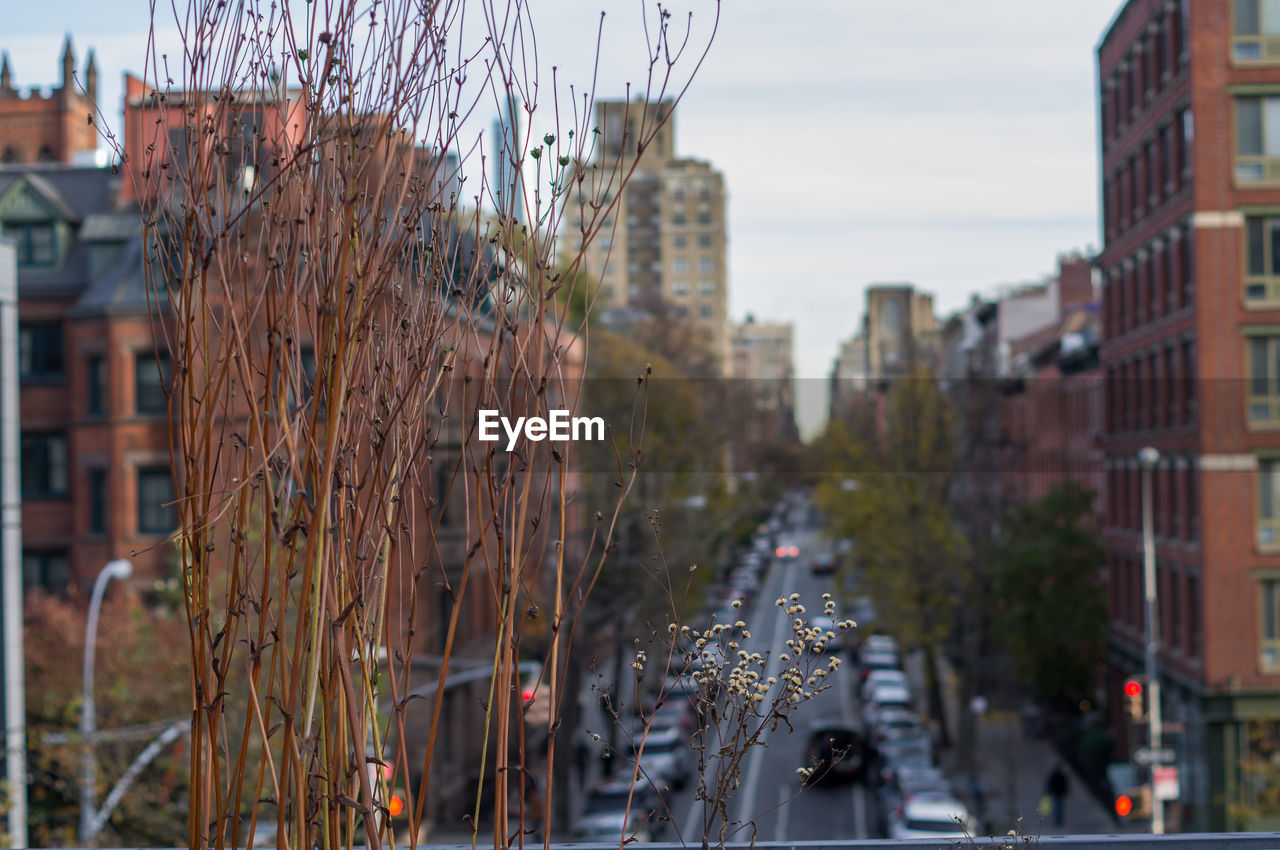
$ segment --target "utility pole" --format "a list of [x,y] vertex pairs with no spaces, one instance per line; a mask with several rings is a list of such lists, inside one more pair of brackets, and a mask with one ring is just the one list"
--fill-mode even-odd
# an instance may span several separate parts
[[21,505],[19,467],[19,393],[17,279],[16,251],[12,242],[0,239],[0,648],[3,693],[0,715],[2,721],[8,801],[7,829],[11,848],[28,847],[26,789],[27,779],[23,629],[23,592],[21,550]]
[[[1149,735],[1149,746],[1154,751],[1161,749],[1162,726],[1161,721],[1161,691],[1157,668],[1159,640],[1156,569],[1153,530],[1152,473],[1160,458],[1160,451],[1148,445],[1139,451],[1138,458],[1142,468],[1143,528],[1145,616],[1145,634],[1146,640],[1145,665],[1147,680]],[[1150,768],[1151,834],[1159,835],[1164,833],[1164,820],[1163,801],[1156,797],[1155,770]]]

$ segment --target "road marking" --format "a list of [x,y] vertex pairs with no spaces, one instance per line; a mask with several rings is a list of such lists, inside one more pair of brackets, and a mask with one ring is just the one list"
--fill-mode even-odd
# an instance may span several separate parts
[[789,815],[790,811],[789,800],[790,795],[789,790],[786,785],[779,785],[779,795],[778,810],[775,828],[775,841],[782,842],[787,840],[787,831],[789,824]]
[[[758,740],[748,758],[747,775],[738,809],[738,822],[745,824],[754,809],[756,789],[762,769],[764,750],[769,730],[763,729]],[[781,665],[779,643],[783,622],[791,622],[784,606],[777,606],[777,613],[772,636],[768,645],[769,661],[766,677],[775,674]],[[790,563],[784,573],[791,574]]]
[[854,821],[854,838],[860,840],[869,838],[866,805],[866,787],[855,782],[852,789]]

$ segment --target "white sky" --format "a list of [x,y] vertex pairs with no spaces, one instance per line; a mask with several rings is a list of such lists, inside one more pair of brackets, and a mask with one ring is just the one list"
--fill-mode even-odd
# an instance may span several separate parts
[[[676,115],[677,153],[708,160],[725,173],[729,195],[731,316],[794,322],[798,376],[825,379],[840,341],[853,333],[862,311],[864,287],[872,282],[907,281],[933,292],[940,316],[962,305],[973,292],[1045,277],[1055,270],[1057,254],[1098,244],[1097,157],[1094,48],[1121,0],[725,0],[711,53]],[[62,39],[70,32],[81,69],[88,46],[97,49],[102,104],[117,113],[123,72],[141,70],[149,14],[146,0],[46,0],[8,4],[0,47],[9,52],[16,86],[55,85]],[[597,88],[600,97],[621,97],[627,81],[643,86],[644,45],[636,0],[532,0],[541,64],[559,66],[558,77],[582,85],[589,81],[600,8],[605,9],[605,50]],[[696,29],[704,32],[712,17],[713,0],[672,0],[673,21],[682,27],[686,11],[694,10]],[[172,27],[165,27],[160,43],[177,44]]]

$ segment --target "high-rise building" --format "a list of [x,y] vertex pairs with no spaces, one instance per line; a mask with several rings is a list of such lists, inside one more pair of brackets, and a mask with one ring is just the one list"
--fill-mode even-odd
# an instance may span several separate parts
[[510,215],[518,225],[526,221],[526,203],[524,182],[518,164],[522,156],[527,124],[522,105],[512,92],[507,94],[501,114],[493,123],[492,134],[492,200],[499,215]]
[[743,391],[755,400],[759,417],[751,426],[757,433],[748,435],[761,442],[798,439],[798,431],[795,420],[795,408],[793,348],[793,326],[789,323],[758,322],[749,314],[744,323],[733,326],[731,342],[733,352],[732,377],[743,384]]
[[1280,18],[1267,0],[1131,0],[1122,6],[1097,47],[1104,247],[1097,259],[1102,281],[1103,341],[1100,353],[1106,392],[1105,451],[1108,506],[1105,522],[1111,614],[1109,701],[1120,754],[1146,741],[1147,727],[1124,720],[1121,690],[1126,679],[1144,670],[1143,469],[1137,455],[1147,445],[1160,451],[1150,474],[1158,605],[1159,673],[1166,744],[1176,752],[1180,793],[1165,809],[1170,828],[1226,830],[1256,828],[1278,813],[1264,804],[1280,791],[1272,744],[1280,730],[1280,283],[1280,96]]
[[[603,229],[586,251],[587,272],[601,281],[596,304],[602,308],[635,307],[654,310],[665,304],[662,314],[690,323],[724,375],[731,372],[730,329],[727,308],[728,281],[727,258],[726,193],[723,175],[705,161],[675,156],[673,102],[656,103],[610,101],[597,103],[597,120],[600,136],[587,187],[607,206],[617,195],[614,188],[634,162],[636,167],[611,214],[602,217]],[[651,136],[641,151],[638,140]]]
[[89,52],[82,80],[76,80],[72,45],[69,35],[63,46],[60,84],[46,96],[39,87],[33,87],[25,97],[13,86],[10,62],[7,52],[0,59],[0,164],[23,164],[51,162],[66,163],[97,150],[98,142],[96,124],[87,119],[95,113],[98,74],[93,51]]

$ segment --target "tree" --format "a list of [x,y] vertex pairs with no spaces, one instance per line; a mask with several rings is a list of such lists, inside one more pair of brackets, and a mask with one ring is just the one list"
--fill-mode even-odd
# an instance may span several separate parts
[[1095,493],[1070,480],[1055,487],[1041,499],[1015,507],[1005,518],[1003,538],[997,550],[992,579],[995,614],[993,634],[1012,660],[1016,676],[1040,698],[1054,706],[1073,709],[1081,699],[1091,696],[1099,667],[1104,663],[1108,624],[1105,587],[1101,573],[1106,554],[1091,517]]
[[905,650],[922,649],[931,713],[938,720],[943,743],[950,741],[937,670],[937,657],[951,633],[967,579],[967,544],[952,515],[947,491],[954,462],[952,411],[930,372],[919,367],[908,377],[893,382],[888,391],[884,433],[856,432],[838,423],[830,428],[819,452],[841,472],[825,476],[817,488],[818,503],[831,519],[834,534],[853,539],[859,580],[876,605],[877,622],[897,637]]

